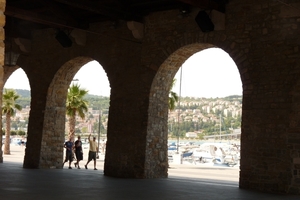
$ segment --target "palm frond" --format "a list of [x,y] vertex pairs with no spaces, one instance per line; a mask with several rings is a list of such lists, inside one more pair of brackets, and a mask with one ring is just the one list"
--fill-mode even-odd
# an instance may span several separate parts
[[174,110],[176,105],[176,102],[178,102],[179,98],[177,94],[178,93],[173,92],[172,90],[176,82],[176,79],[173,79],[170,91],[169,92],[169,110]]
[[82,89],[81,89],[79,84],[72,84],[68,91],[66,105],[66,112],[67,116],[76,116],[76,114],[79,114],[80,117],[84,119],[85,115],[85,111],[86,113],[88,110],[88,102],[82,98],[88,93],[88,90]]

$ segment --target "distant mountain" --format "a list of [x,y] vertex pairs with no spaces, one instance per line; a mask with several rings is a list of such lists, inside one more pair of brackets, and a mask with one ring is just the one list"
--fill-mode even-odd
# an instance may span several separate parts
[[[85,99],[86,99],[93,108],[93,109],[97,109],[101,108],[104,109],[108,109],[109,107],[109,97],[105,97],[96,95],[87,94]],[[29,90],[21,89],[14,89],[16,92],[20,97],[21,98],[18,98],[16,102],[24,108],[28,106],[30,106],[31,100],[31,93]],[[11,88],[6,88],[9,89]]]
[[31,94],[29,90],[19,89],[15,89],[16,93],[22,97],[25,98],[29,97],[30,98],[31,98]]
[[[29,90],[21,89],[12,89],[15,90],[17,94],[24,98],[31,97],[31,92]],[[88,94],[85,96],[88,98],[98,98],[101,96]],[[9,89],[11,88],[6,88]]]

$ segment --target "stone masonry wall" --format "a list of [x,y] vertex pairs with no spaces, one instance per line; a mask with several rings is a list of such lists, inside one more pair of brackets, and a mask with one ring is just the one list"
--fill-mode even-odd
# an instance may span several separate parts
[[[104,68],[108,76],[111,87],[111,99],[109,115],[108,137],[105,166],[105,174],[110,176],[143,177],[144,171],[144,162],[143,158],[145,153],[144,149],[146,130],[147,115],[147,95],[142,88],[140,72],[140,51],[140,42],[132,37],[131,32],[127,27],[126,23],[117,29],[109,29],[110,23],[94,24],[91,29],[100,34],[87,34],[87,41],[86,46],[79,46],[74,42],[72,47],[68,49],[62,48],[58,42],[54,39],[55,31],[51,29],[35,32],[33,36],[32,47],[33,50],[28,57],[20,57],[18,64],[27,74],[32,87],[31,90],[32,100],[28,131],[28,139],[24,164],[25,168],[61,168],[61,164],[63,160],[62,149],[64,130],[62,124],[64,124],[64,118],[59,117],[62,113],[64,109],[60,99],[65,99],[68,85],[79,68],[76,58],[83,57],[89,60],[97,60]],[[60,71],[66,63],[73,60],[73,66],[68,70]],[[106,26],[106,31],[102,28]]]
[[85,57],[78,57],[66,63],[61,67],[55,75],[48,90],[46,107],[44,115],[46,116],[44,120],[44,124],[42,136],[42,141],[39,168],[61,168],[62,164],[63,150],[63,144],[65,140],[65,135],[63,134],[65,129],[66,109],[66,100],[67,96],[65,94],[67,93],[69,86],[75,75],[82,66],[92,60],[92,59]]
[[290,127],[291,120],[295,121],[299,120],[298,103],[297,92],[293,92],[299,73],[299,12],[295,12],[300,8],[297,1],[285,1],[288,5],[273,1],[230,1],[226,9],[226,29],[222,31],[215,31],[207,33],[202,33],[193,20],[193,13],[186,17],[181,19],[176,18],[178,11],[156,13],[147,18],[146,31],[147,36],[143,44],[143,65],[157,72],[151,89],[148,130],[147,151],[152,153],[147,154],[146,165],[150,168],[154,166],[153,162],[161,161],[157,171],[164,171],[166,164],[163,159],[166,154],[160,154],[166,147],[167,132],[165,114],[165,106],[167,102],[167,93],[172,79],[184,60],[191,56],[188,50],[177,52],[176,50],[184,47],[194,52],[201,51],[201,46],[187,46],[193,44],[209,44],[223,49],[231,56],[236,63],[240,72],[243,85],[242,154],[240,178],[240,187],[271,192],[299,194],[299,136],[298,123],[293,123],[294,127]]
[[[299,185],[295,180],[293,169],[295,157],[299,157],[299,155],[293,154],[288,150],[291,145],[299,151],[293,143],[299,139],[299,131],[296,138],[295,133],[291,134],[289,130],[292,118],[288,117],[293,110],[293,104],[298,102],[292,102],[293,97],[292,92],[293,88],[298,81],[299,71],[299,47],[300,13],[294,11],[299,8],[299,4],[295,4],[296,1],[285,1],[288,5],[282,3],[277,1],[248,1],[244,4],[239,5],[234,1],[228,11],[232,14],[232,18],[236,24],[236,28],[240,29],[240,38],[251,42],[248,55],[249,66],[243,70],[248,70],[249,82],[244,83],[242,129],[242,154],[240,178],[240,187],[272,192],[300,194]],[[299,118],[299,114],[293,117]]]
[[32,98],[28,132],[28,139],[24,164],[25,168],[58,168],[63,158],[61,150],[64,120],[61,116],[64,110],[63,103],[68,85],[79,67],[76,63],[76,59],[83,63],[89,60],[97,60],[104,68],[109,78],[111,89],[107,148],[103,173],[108,176],[131,178],[156,178],[167,177],[167,99],[172,80],[183,61],[193,54],[206,48],[219,47],[228,53],[236,63],[243,83],[243,103],[240,180],[240,188],[261,190],[267,192],[300,194],[299,176],[300,172],[299,95],[300,58],[299,51],[300,41],[299,37],[300,27],[299,4],[297,0],[288,0],[283,3],[279,1],[261,0],[230,0],[226,8],[226,30],[203,33],[193,19],[199,10],[194,10],[184,18],[178,18],[179,10],[154,13],[145,18],[145,37],[141,41],[133,38],[125,23],[116,29],[109,28],[109,23],[94,24],[90,29],[95,33],[88,33],[86,46],[80,46],[75,43],[68,49],[62,48],[54,38],[56,31],[51,29],[34,32],[30,56],[20,56],[18,64],[27,74],[30,82]]
[[[189,57],[198,52],[207,48],[218,47],[223,49],[229,53],[239,66],[243,65],[247,63],[245,55],[247,51],[246,46],[242,47],[236,43],[234,36],[228,35],[223,31],[217,31],[206,33],[201,32],[194,19],[200,9],[193,10],[186,17],[178,18],[179,11],[175,11],[163,12],[150,15],[146,22],[146,37],[143,44],[143,53],[142,57],[145,67],[157,72],[152,84],[150,94],[150,102],[148,114],[149,116],[148,124],[146,164],[146,172],[149,177],[162,177],[167,176],[168,159],[167,156],[168,131],[167,127],[168,101],[168,96],[172,81],[176,73],[181,66]],[[241,72],[242,78],[245,74]]]
[[[5,36],[4,32],[5,20],[5,14],[4,16],[5,6],[6,0],[0,0],[0,94],[4,93],[3,92],[4,80],[3,82],[4,72],[4,68],[3,70],[4,62],[4,50],[5,52],[4,46],[4,42]],[[0,150],[0,163],[3,163],[3,151],[1,147]],[[2,144],[2,132],[0,135],[0,144]],[[0,95],[0,105],[2,105],[2,95]],[[0,130],[2,130],[2,119],[0,122]],[[0,112],[1,116],[2,116],[2,109]]]

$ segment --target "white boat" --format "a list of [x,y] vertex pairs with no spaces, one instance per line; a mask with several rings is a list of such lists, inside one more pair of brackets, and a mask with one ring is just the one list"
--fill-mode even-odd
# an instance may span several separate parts
[[231,145],[224,143],[205,143],[200,146],[200,147],[193,150],[193,152],[192,157],[195,164],[198,162],[199,163],[209,163],[233,166],[239,163],[240,153],[239,155],[239,150],[235,145]]
[[[193,159],[196,164],[197,160],[198,162],[203,163],[211,162],[215,164],[219,164],[224,165],[233,166],[238,164],[240,159],[240,153],[239,148],[235,145],[224,143],[202,143],[198,149],[194,149],[193,154]],[[221,133],[222,121],[221,114],[220,116],[220,139],[221,137]]]

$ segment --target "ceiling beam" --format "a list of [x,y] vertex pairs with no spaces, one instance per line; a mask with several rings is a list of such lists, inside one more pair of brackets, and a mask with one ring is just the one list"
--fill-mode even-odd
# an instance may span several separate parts
[[58,18],[63,18],[69,20],[67,21],[71,21],[74,20],[74,23],[76,23],[74,19],[72,16],[73,13],[71,13],[67,10],[66,9],[62,9],[59,5],[56,4],[52,1],[41,1],[40,3],[45,6],[42,7],[44,8],[44,12],[48,12],[46,11],[53,13],[54,15],[60,17]]
[[8,16],[25,20],[36,23],[47,25],[51,27],[57,27],[74,28],[83,29],[77,25],[79,24],[72,22],[65,20],[47,16],[46,15],[42,15],[37,13],[21,9],[7,5],[6,8],[5,12],[4,14]]
[[102,15],[112,19],[112,20],[116,20],[120,19],[127,20],[139,19],[142,17],[122,10],[122,8],[120,9],[116,9],[116,7],[101,5],[94,3],[86,1],[78,0],[54,0],[57,2],[73,7],[79,9],[85,10],[88,12],[89,12]]
[[223,5],[224,4],[219,4],[216,2],[212,0],[177,0],[193,6],[204,9],[213,9],[217,10],[221,12],[225,12],[225,4]]

